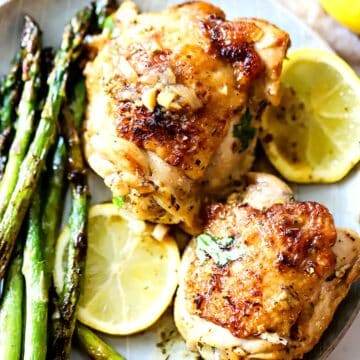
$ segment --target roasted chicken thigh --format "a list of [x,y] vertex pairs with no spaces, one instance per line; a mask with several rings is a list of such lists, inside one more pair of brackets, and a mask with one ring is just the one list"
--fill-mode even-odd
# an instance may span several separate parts
[[268,359],[299,359],[317,343],[330,322],[337,307],[347,294],[351,283],[360,276],[360,240],[356,233],[343,229],[336,229],[331,215],[325,207],[315,202],[298,202],[293,199],[291,191],[286,185],[272,175],[249,173],[243,189],[229,197],[227,204],[216,204],[208,207],[204,233],[191,241],[183,256],[179,287],[175,303],[175,322],[190,349],[199,351],[205,360]]
[[199,228],[199,212],[204,195],[223,191],[252,166],[259,116],[267,102],[277,103],[279,99],[279,78],[284,57],[289,44],[289,38],[286,33],[264,20],[248,19],[226,20],[224,13],[218,8],[205,2],[188,2],[157,13],[139,13],[134,3],[126,1],[113,16],[114,25],[110,36],[108,31],[100,37],[94,38],[89,43],[96,55],[88,64],[85,71],[88,98],[89,102],[84,136],[86,156],[91,167],[102,177],[115,196],[126,196],[126,207],[139,218],[162,223],[179,223],[190,232],[197,232]]

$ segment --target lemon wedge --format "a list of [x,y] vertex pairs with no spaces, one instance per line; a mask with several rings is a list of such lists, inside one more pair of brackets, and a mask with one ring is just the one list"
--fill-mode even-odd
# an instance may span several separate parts
[[[126,213],[113,204],[101,204],[91,207],[89,214],[88,231],[88,247],[84,283],[78,306],[78,320],[94,329],[110,334],[123,335],[131,334],[144,330],[154,323],[163,313],[171,302],[177,286],[177,275],[180,262],[179,250],[175,240],[167,235],[161,242],[156,240],[151,236],[154,226],[147,223],[129,218]],[[56,290],[62,289],[64,274],[64,264],[69,234],[69,229],[65,228],[59,238],[56,249],[54,279]]]
[[340,23],[355,32],[360,34],[360,4],[359,0],[320,0],[320,3],[325,10],[327,12]]
[[326,183],[338,181],[343,178],[360,159],[360,80],[350,67],[340,58],[331,52],[313,49],[301,49],[292,53],[284,64],[281,80],[283,85],[283,95],[280,105],[275,107],[269,107],[263,112],[260,137],[267,156],[275,167],[287,180],[302,183],[308,183],[321,182]]

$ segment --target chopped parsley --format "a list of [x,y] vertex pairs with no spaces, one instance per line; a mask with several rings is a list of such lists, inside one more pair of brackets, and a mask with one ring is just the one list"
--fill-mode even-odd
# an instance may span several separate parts
[[233,127],[233,136],[239,139],[241,143],[241,150],[243,151],[247,149],[251,140],[252,140],[255,135],[257,129],[251,126],[251,116],[249,108],[247,108],[245,113],[242,118],[240,124],[234,124]]
[[203,233],[196,238],[196,252],[198,258],[201,264],[206,260],[208,256],[213,259],[217,266],[223,266],[242,257],[245,253],[245,248],[242,246],[238,246],[230,247],[235,243],[235,238],[233,237],[215,238],[209,234]]
[[123,196],[115,197],[112,198],[112,203],[117,206],[117,207],[122,208],[124,204],[126,201],[126,197],[124,194]]

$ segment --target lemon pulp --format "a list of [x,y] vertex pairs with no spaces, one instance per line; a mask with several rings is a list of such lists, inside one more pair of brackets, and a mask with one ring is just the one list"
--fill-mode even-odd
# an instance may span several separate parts
[[335,55],[326,51],[311,49],[302,49],[293,53],[285,63],[282,75],[283,93],[281,104],[276,107],[269,107],[264,113],[262,119],[262,129],[260,137],[266,153],[272,163],[285,178],[291,181],[304,183],[309,182],[333,182],[342,179],[360,159],[360,83],[357,76],[345,62]]
[[[153,226],[137,220],[131,220],[113,204],[102,204],[91,207],[89,215],[87,259],[83,287],[78,306],[78,320],[95,329],[109,334],[126,335],[141,331],[153,324],[166,309],[171,301],[177,286],[177,273],[180,261],[179,251],[176,242],[168,236],[161,243],[150,236]],[[58,289],[62,288],[64,269],[63,260],[69,235],[67,227],[60,236],[56,250],[55,269],[55,284]]]

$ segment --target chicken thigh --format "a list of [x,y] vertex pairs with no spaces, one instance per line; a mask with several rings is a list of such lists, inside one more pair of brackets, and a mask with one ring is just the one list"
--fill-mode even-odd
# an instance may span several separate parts
[[205,360],[268,359],[299,359],[317,343],[330,322],[338,305],[347,295],[350,286],[360,275],[360,238],[351,231],[335,228],[331,214],[325,207],[315,202],[298,202],[293,199],[291,191],[286,185],[272,175],[250,173],[246,176],[247,182],[239,192],[230,196],[226,204],[215,204],[208,207],[204,232],[190,242],[183,256],[179,279],[180,283],[175,302],[175,322],[190,349],[198,351]]
[[265,105],[270,102],[276,104],[279,100],[279,91],[281,67],[289,44],[289,38],[286,33],[264,20],[248,19],[226,20],[223,12],[219,8],[204,2],[187,2],[160,12],[139,14],[134,3],[126,1],[113,16],[113,27],[111,36],[106,36],[107,32],[93,41],[93,49],[97,54],[88,64],[85,70],[88,104],[84,138],[86,156],[89,164],[104,180],[115,196],[126,196],[125,206],[139,218],[160,223],[178,223],[191,232],[199,231],[199,213],[203,197],[208,194],[216,193],[237,181],[252,165],[259,117]]

